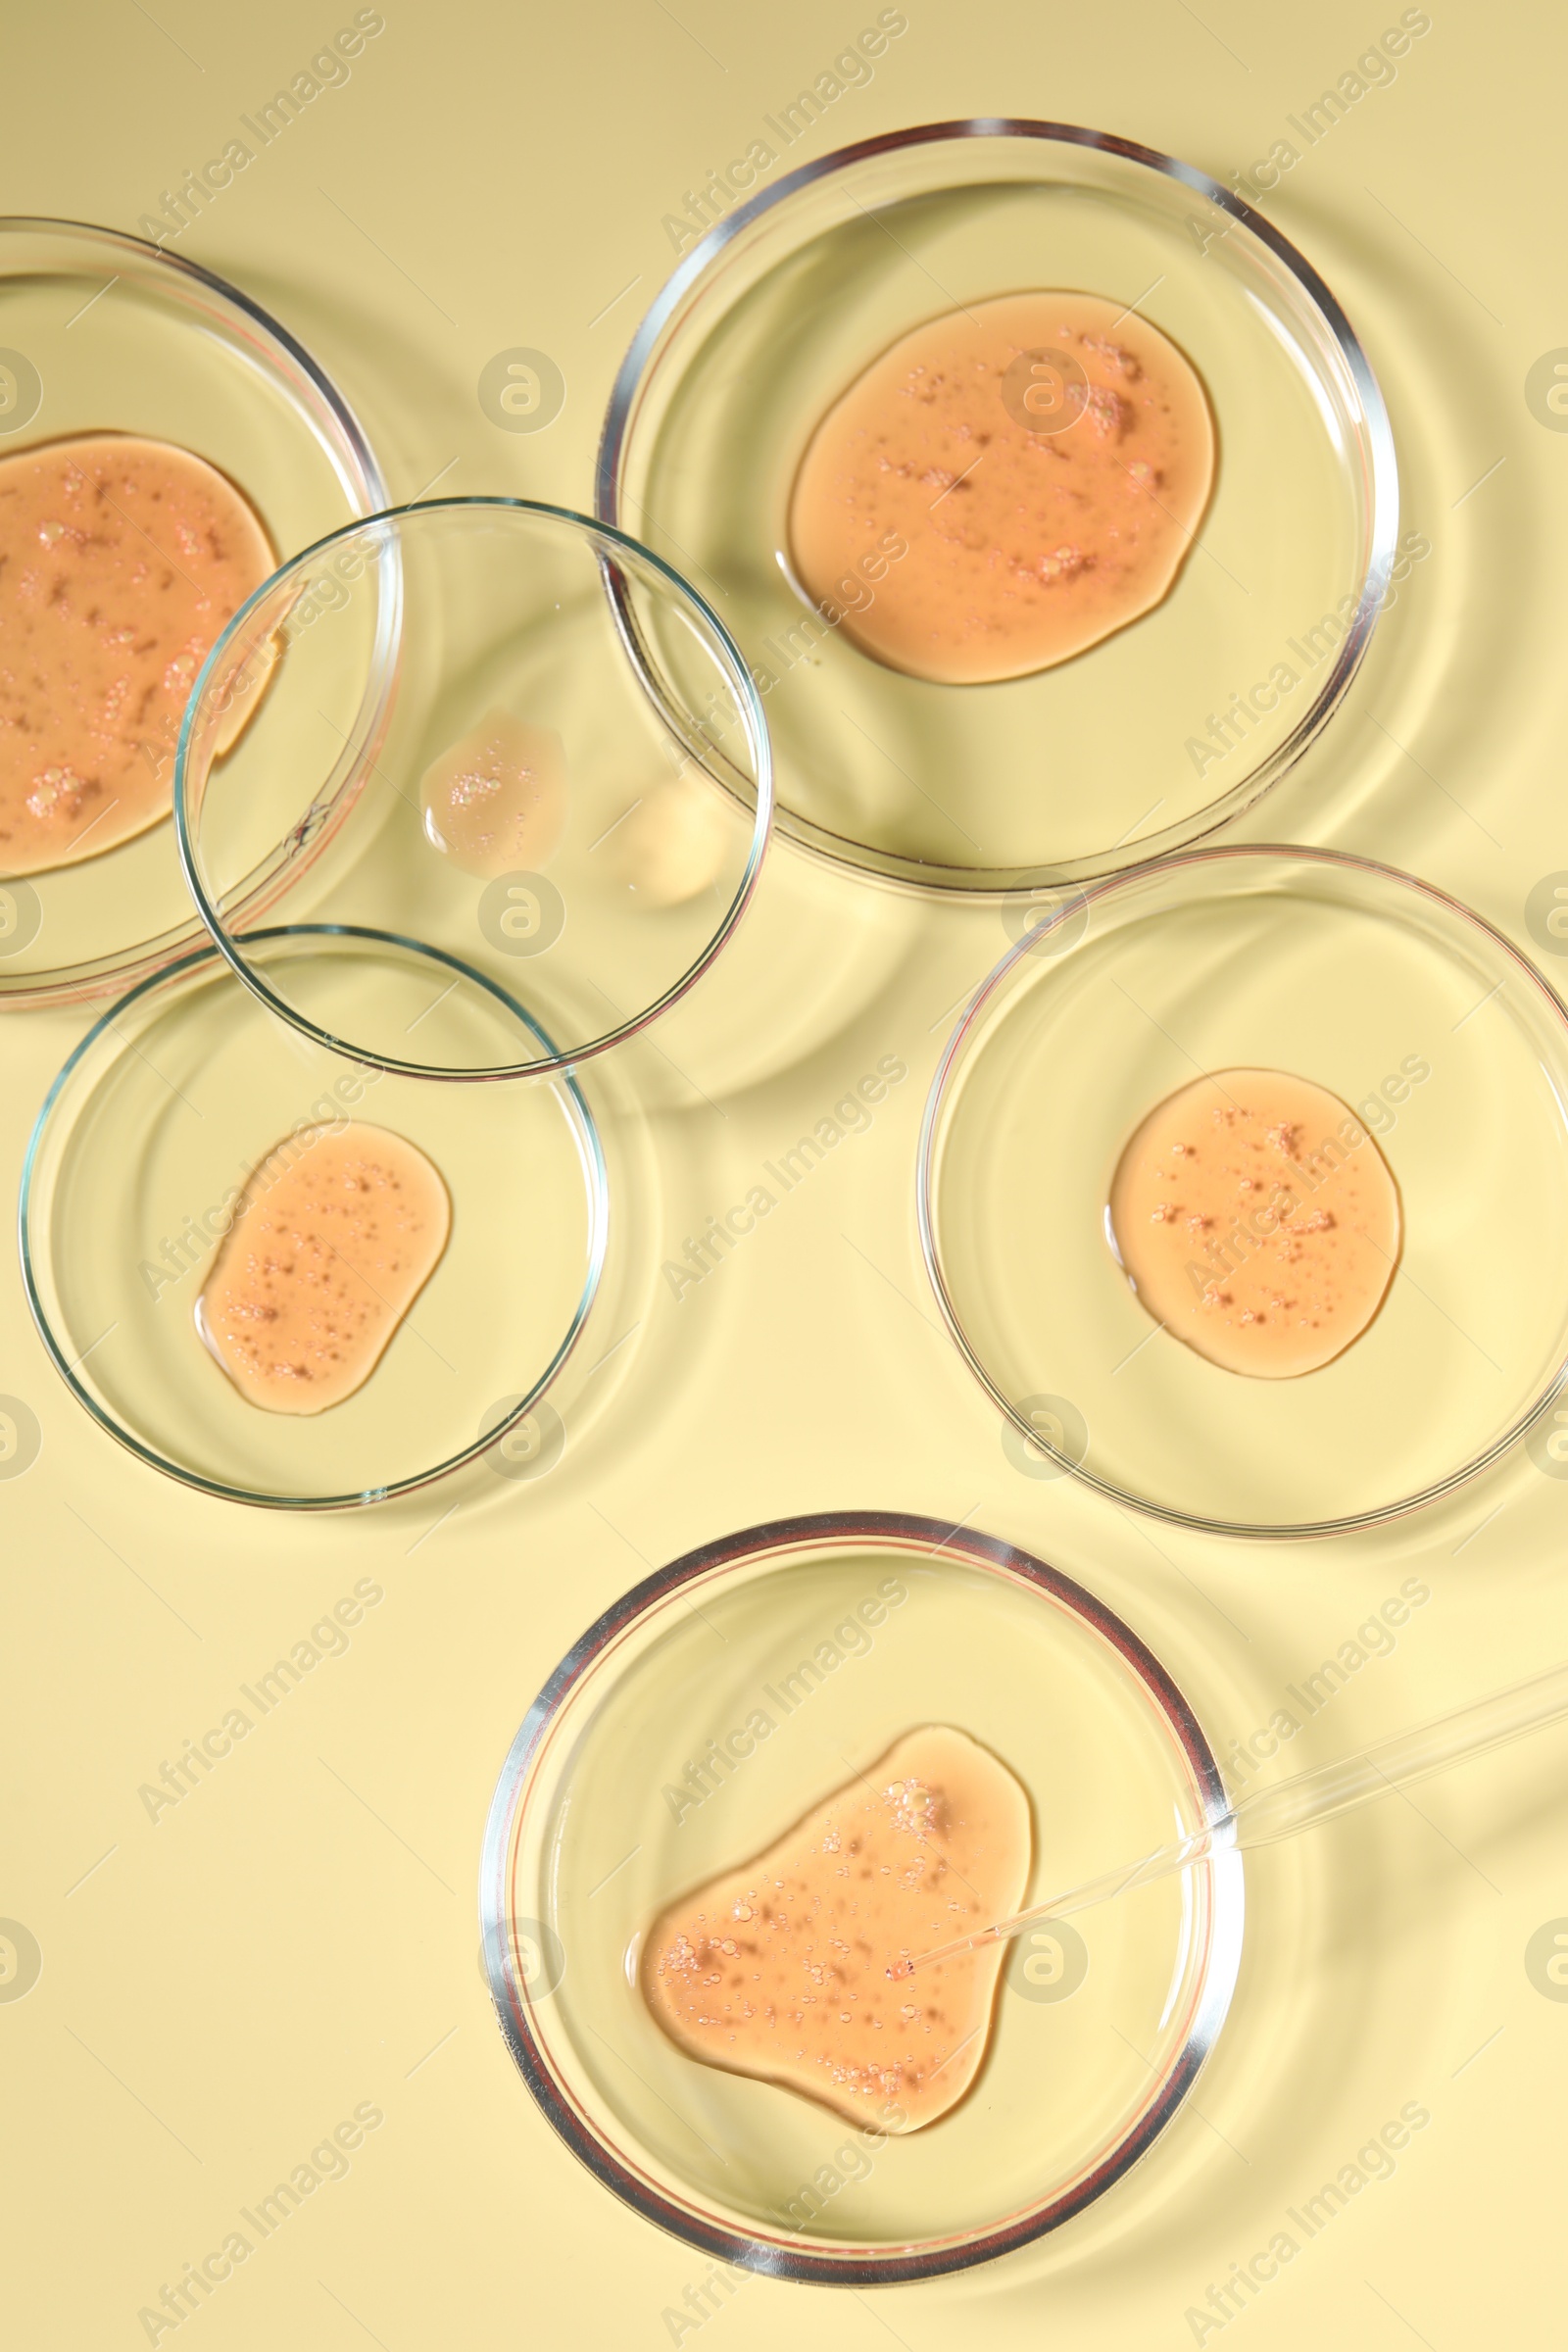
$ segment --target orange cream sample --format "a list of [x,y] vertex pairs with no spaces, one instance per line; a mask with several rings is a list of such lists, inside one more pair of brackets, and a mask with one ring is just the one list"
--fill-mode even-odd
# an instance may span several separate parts
[[682,2050],[704,2063],[799,2091],[860,2123],[874,2117],[900,2132],[913,2131],[947,2113],[969,2089],[985,2054],[1004,1946],[994,1945],[897,1980],[899,1964],[1018,1909],[1032,1855],[1029,1799],[1007,1768],[959,1730],[928,1726],[909,1733],[751,1862],[721,1875],[662,1913],[648,1932],[639,1966],[643,1993],[656,2019]]
[[1107,1214],[1112,1247],[1140,1300],[1160,1325],[1206,1359],[1228,1370],[1278,1380],[1311,1372],[1343,1353],[1371,1324],[1391,1284],[1401,1247],[1400,1200],[1395,1180],[1377,1144],[1341,1099],[1307,1080],[1277,1071],[1240,1068],[1210,1074],[1177,1091],[1153,1108],[1127,1143],[1114,1173]]
[[434,761],[421,779],[421,805],[425,833],[431,844],[466,872],[483,877],[541,868],[560,842],[568,810],[564,749],[559,733],[520,721],[500,709],[491,709],[477,726]]
[[[273,553],[259,519],[238,490],[218,470],[183,448],[127,436],[95,434],[40,445],[0,460],[0,873],[33,873],[101,854],[144,830],[169,812],[178,725],[195,676],[223,625],[275,565]],[[260,669],[226,715],[220,750],[237,736],[266,676]]]
[[295,1129],[259,1163],[246,1185],[195,1308],[200,1337],[243,1396],[264,1410],[304,1416],[322,1412],[355,1393],[370,1375],[443,1252],[452,1217],[446,1188],[432,1163],[407,1140],[368,1124]]
[[795,574],[812,601],[860,649],[892,667],[931,681],[964,684],[1016,678],[1066,661],[1152,609],[1172,586],[1212,490],[1216,438],[1202,383],[1182,352],[1134,312],[1089,293],[1024,292],[930,319],[885,352],[849,387],[820,423],[800,466],[789,505],[788,539]]

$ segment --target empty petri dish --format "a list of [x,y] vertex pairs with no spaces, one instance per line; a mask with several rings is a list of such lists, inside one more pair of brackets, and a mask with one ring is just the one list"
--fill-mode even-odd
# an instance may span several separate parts
[[529,1708],[499,1781],[486,1833],[480,1886],[485,1964],[501,2026],[530,2090],[573,2153],[636,2211],[705,2251],[780,2278],[852,2284],[937,2276],[1015,2248],[1082,2211],[1127,2172],[1177,2112],[1225,2017],[1239,1961],[1244,1902],[1240,1855],[1223,1849],[1183,1875],[1012,1946],[999,1984],[987,2057],[968,2096],[922,2131],[877,2137],[812,2099],[690,2059],[656,2025],[635,1983],[636,1940],[665,1904],[757,1851],[916,1725],[949,1724],[993,1749],[1028,1791],[1033,1815],[1032,1900],[1212,1820],[1225,1804],[1218,1771],[1189,1705],[1135,1634],[1091,1594],[1039,1560],[988,1536],[874,1511],[797,1519],[731,1536],[650,1575],[585,1632]]
[[[917,1183],[921,1248],[957,1348],[1008,1420],[1008,1451],[1036,1476],[1072,1470],[1106,1495],[1191,1527],[1265,1537],[1316,1535],[1392,1518],[1458,1486],[1506,1449],[1556,1391],[1568,1359],[1568,1241],[1555,1207],[1568,1184],[1568,1026],[1561,1004],[1525,959],[1489,923],[1428,884],[1385,866],[1330,851],[1217,846],[1088,887],[1025,936],[977,992],[950,1040],[926,1105]],[[1304,1197],[1360,1150],[1376,1152],[1397,1187],[1399,1234],[1381,1308],[1335,1359],[1294,1378],[1261,1378],[1208,1359],[1146,1310],[1122,1268],[1107,1208],[1121,1153],[1152,1111],[1205,1073],[1278,1072],[1338,1097],[1341,1124],[1293,1143],[1282,1175]],[[1262,1194],[1251,1230],[1195,1231],[1187,1270],[1194,1296],[1272,1243]]]
[[[202,268],[133,237],[67,220],[0,220],[0,464],[76,435],[124,435],[177,445],[224,474],[254,510],[273,550],[293,550],[387,503],[379,467],[345,399],[294,338],[254,301]],[[0,1007],[24,1008],[121,993],[201,940],[167,817],[114,847],[49,870],[11,875],[0,850]],[[172,803],[179,710],[176,702],[139,748]],[[367,727],[390,681],[389,644],[361,680]],[[168,545],[150,554],[179,562]]]
[[[564,1076],[459,1099],[333,1056],[273,1019],[208,944],[138,986],[89,1032],[55,1080],[28,1144],[21,1199],[22,1268],[32,1314],[58,1372],[95,1421],[144,1461],[199,1490],[237,1501],[303,1509],[372,1503],[429,1483],[523,1426],[572,1349],[600,1283],[609,1208],[600,1138],[576,1081]],[[445,1246],[363,1386],[322,1412],[264,1409],[226,1372],[204,1340],[196,1309],[246,1192],[264,1203],[322,1134],[353,1136],[356,1127],[422,1154],[451,1204]],[[278,927],[249,942],[258,970],[298,994],[324,1025],[352,1023],[367,1003],[434,1031],[458,1053],[516,1056],[520,1034],[549,1049],[517,1001],[426,948],[369,930]],[[381,1271],[359,1264],[342,1278],[350,1301],[390,1304]]]
[[[773,733],[781,832],[829,858],[888,878],[951,891],[1000,891],[1080,882],[1187,846],[1258,799],[1308,746],[1343,697],[1376,620],[1396,545],[1398,483],[1387,410],[1362,349],[1324,281],[1265,219],[1201,172],[1143,146],[1081,127],[1029,122],[967,121],[920,126],[864,142],[802,167],[726,214],[687,253],[637,331],[615,383],[601,439],[596,506],[701,579],[753,668]],[[870,364],[926,322],[1032,289],[1102,297],[1174,343],[1205,388],[1218,442],[1213,492],[1172,588],[1143,616],[1058,665],[998,683],[943,684],[906,673],[855,646],[856,619],[886,587],[853,576],[813,602],[800,585],[790,544],[791,492],[818,423]],[[931,507],[967,494],[957,481],[931,477]]]
[[[722,948],[756,887],[772,809],[769,751],[759,697],[720,621],[677,573],[623,535],[564,510],[494,496],[419,503],[343,529],[282,566],[232,619],[194,687],[181,733],[175,790],[180,858],[204,921],[244,985],[310,1037],[387,1070],[453,1080],[507,1077],[578,1063],[643,1027],[689,990]],[[518,987],[553,1045],[517,1029],[406,1028],[400,1009],[361,1000],[351,1029],[322,1029],[303,967],[253,958],[247,927],[260,874],[269,906],[293,920],[359,923],[419,939],[505,993]],[[225,750],[225,712],[261,672],[268,684],[243,734]],[[385,709],[366,691],[389,643],[396,649],[396,690]]]

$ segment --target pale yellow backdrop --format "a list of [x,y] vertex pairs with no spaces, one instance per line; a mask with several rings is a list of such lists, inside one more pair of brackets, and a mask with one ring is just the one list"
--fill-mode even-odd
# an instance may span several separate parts
[[[649,2346],[705,2264],[614,2204],[560,2147],[511,2068],[480,1984],[474,1892],[479,1838],[496,1772],[525,1704],[572,1636],[648,1564],[770,1514],[861,1503],[967,1519],[1038,1548],[1121,1607],[1194,1694],[1217,1742],[1264,1723],[1283,1691],[1414,1574],[1433,1597],[1292,1750],[1311,1762],[1568,1653],[1568,1489],[1520,1460],[1446,1510],[1385,1536],[1287,1551],[1174,1537],[1008,1465],[994,1418],[939,1330],[914,1249],[910,1165],[921,1099],[956,1003],[1005,944],[1000,918],[874,893],[780,851],[713,984],[617,1074],[645,1182],[588,1354],[633,1335],[568,1400],[565,1457],[539,1482],[480,1475],[404,1509],[298,1524],[203,1500],[136,1466],[75,1411],[34,1339],[11,1255],[0,1272],[0,1388],[36,1411],[42,1456],[0,1490],[5,1779],[0,1911],[37,1938],[39,1981],[0,2010],[6,2341],[103,2352],[148,2340],[137,2314],[359,2106],[383,2117],[329,2182],[177,2331],[181,2347]],[[1528,1939],[1568,1910],[1568,1739],[1540,1739],[1252,1868],[1249,1945],[1232,2024],[1193,2104],[1147,2165],[1085,2221],[1010,2261],[941,2285],[859,2294],[753,2281],[701,2330],[702,2347],[1055,2346],[1151,2352],[1195,2341],[1187,2312],[1409,2102],[1431,2114],[1397,2160],[1221,2333],[1261,2347],[1559,2344],[1567,2010],[1526,1976]],[[532,7],[383,0],[384,30],[179,246],[260,296],[313,347],[363,414],[397,495],[500,489],[587,505],[597,424],[621,350],[672,258],[662,218],[875,17],[855,0]],[[1431,0],[1432,29],[1283,182],[1269,209],[1339,291],[1383,378],[1399,437],[1406,518],[1432,541],[1340,717],[1249,830],[1372,852],[1434,876],[1523,941],[1527,891],[1568,861],[1563,767],[1568,440],[1526,405],[1527,372],[1568,339],[1561,247],[1563,24],[1556,10]],[[1016,113],[1113,128],[1230,176],[1396,20],[1395,0],[1331,0],[1312,9],[1138,0],[1113,10],[906,0],[907,28],[801,153],[939,116]],[[0,206],[130,227],[354,14],[335,0],[278,0],[261,12],[179,0],[10,10],[0,106]],[[905,1057],[912,1080],[714,1279],[677,1303],[649,1272],[883,1054]],[[351,1640],[196,1792],[153,1823],[136,1790],[363,1579],[381,1589]],[[0,1155],[11,1196],[34,1104],[85,1020],[63,1015],[5,1024]],[[545,433],[500,431],[476,397],[486,361],[518,345],[548,351],[565,375],[565,409]]]

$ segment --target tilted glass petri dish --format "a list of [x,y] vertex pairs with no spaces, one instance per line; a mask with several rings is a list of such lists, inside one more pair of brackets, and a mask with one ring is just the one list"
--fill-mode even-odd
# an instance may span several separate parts
[[[557,1075],[486,1095],[451,1095],[349,1061],[302,1041],[243,989],[209,944],[138,986],[89,1032],[55,1080],[28,1144],[19,1217],[28,1305],[58,1372],[96,1422],[151,1467],[227,1500],[305,1510],[367,1504],[416,1489],[492,1447],[530,1416],[575,1345],[599,1286],[607,1246],[609,1196],[599,1133],[576,1080]],[[317,1130],[359,1121],[405,1139],[434,1163],[451,1202],[446,1248],[363,1387],[310,1418],[261,1409],[238,1390],[202,1343],[194,1308],[248,1178]],[[518,1002],[420,945],[368,929],[279,926],[249,942],[259,971],[296,992],[324,1025],[351,1024],[367,1002],[450,1036],[455,1053],[516,1054],[519,1032],[548,1052],[549,1042]]]
[[[1200,171],[1132,142],[1068,124],[985,120],[929,124],[862,142],[797,169],[727,214],[685,255],[638,329],[616,380],[601,437],[596,506],[703,580],[761,686],[777,760],[780,832],[824,856],[888,879],[955,892],[1019,890],[1082,881],[1185,847],[1253,803],[1303,753],[1344,696],[1376,620],[1396,549],[1398,477],[1386,407],[1363,351],[1329,287],[1268,220]],[[1088,291],[1132,308],[1183,349],[1206,385],[1219,440],[1214,495],[1173,588],[1146,616],[1057,667],[1002,684],[935,684],[892,670],[859,651],[795,586],[787,557],[787,504],[800,460],[821,416],[871,361],[918,324],[963,306],[1029,289]]]
[[[1020,941],[976,993],[947,1045],[926,1104],[916,1204],[926,1264],[950,1331],[1040,1475],[1071,1470],[1113,1499],[1201,1530],[1261,1537],[1315,1536],[1392,1518],[1457,1487],[1498,1456],[1547,1405],[1568,1367],[1568,1239],[1557,1207],[1568,1185],[1568,1015],[1529,962],[1484,920],[1430,885],[1386,866],[1330,851],[1241,847],[1200,850],[1085,889]],[[1385,1157],[1400,1194],[1402,1247],[1376,1319],[1339,1357],[1298,1378],[1259,1379],[1217,1367],[1152,1321],[1106,1241],[1106,1201],[1121,1150],[1147,1113],[1204,1070],[1284,1070],[1336,1094]]]
[[[238,612],[213,650],[185,710],[174,798],[181,862],[204,922],[244,985],[310,1037],[388,1070],[450,1080],[501,1079],[579,1063],[642,1028],[686,994],[721,950],[755,891],[772,811],[770,753],[760,701],[721,622],[678,574],[624,535],[567,511],[500,496],[416,503],[342,530],[284,564]],[[296,968],[267,969],[250,953],[245,878],[270,861],[278,879],[268,903],[292,920],[363,923],[419,939],[506,992],[518,987],[553,1045],[515,1035],[514,1057],[484,1058],[478,1033],[409,1031],[392,1009],[361,1003],[352,1029],[322,1029]],[[401,612],[395,690],[384,708],[367,702],[391,605]],[[267,691],[232,750],[217,750],[232,694],[263,667]]]
[[[68,436],[113,431],[186,447],[229,477],[257,511],[274,548],[288,552],[387,504],[381,469],[345,399],[301,345],[255,301],[198,265],[126,234],[69,221],[0,219],[0,460]],[[26,1008],[121,993],[202,939],[175,854],[172,823],[164,820],[104,854],[59,869],[7,879],[0,856],[0,1007]],[[369,726],[389,685],[394,629],[388,628],[362,679],[362,725]],[[276,870],[236,879],[236,907],[254,921]],[[172,788],[176,744],[173,736],[146,747]]]
[[[1177,2113],[1225,2018],[1240,1958],[1243,1907],[1241,1857],[1223,1848],[1176,1879],[1014,1945],[1002,1974],[987,2060],[966,2100],[921,2132],[874,2140],[818,2103],[689,2059],[655,2025],[628,1969],[636,1937],[670,1899],[760,1847],[911,1727],[950,1723],[993,1748],[1026,1787],[1034,1813],[1034,1896],[1215,1819],[1226,1801],[1213,1757],[1185,1698],[1133,1632],[1087,1591],[1009,1544],[904,1514],[845,1512],[757,1527],[707,1546],[645,1579],[585,1632],[529,1708],[497,1786],[486,1834],[479,1890],[485,1963],[502,2029],[530,2090],[573,2153],[635,2210],[698,2248],[776,2277],[856,2285],[957,2271],[1022,2245],[1084,2210],[1131,2168]],[[697,1804],[669,1801],[711,1740],[739,1758]]]

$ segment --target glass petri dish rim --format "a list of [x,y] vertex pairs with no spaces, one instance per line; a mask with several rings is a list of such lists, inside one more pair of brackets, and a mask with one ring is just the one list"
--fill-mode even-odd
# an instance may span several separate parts
[[[184,301],[194,300],[196,291],[237,317],[254,364],[262,364],[298,406],[298,393],[287,371],[296,370],[320,408],[330,432],[321,445],[346,496],[368,514],[385,507],[389,489],[354,410],[305,346],[253,297],[200,264],[126,232],[63,217],[0,215],[0,276],[4,276],[6,239],[20,235],[62,237],[81,246],[85,258],[96,247],[109,257],[102,266],[113,274],[113,261],[171,271]],[[16,989],[0,989],[0,1010],[29,1010],[124,992],[165,968],[201,939],[200,925],[193,919],[129,951],[37,975]],[[390,687],[396,629],[392,641],[378,644],[376,664],[367,688],[366,707],[384,705]],[[245,906],[253,915],[261,910],[270,893],[254,891]],[[271,363],[270,346],[282,354],[283,368]]]
[[1188,819],[1141,840],[1135,857],[1116,861],[1116,849],[1022,869],[951,867],[879,850],[778,808],[776,830],[823,860],[888,884],[985,901],[1102,878],[1185,850],[1230,822],[1275,786],[1307,749],[1343,700],[1365,653],[1386,593],[1398,526],[1398,465],[1388,408],[1364,349],[1336,297],[1312,265],[1258,210],[1199,168],[1133,140],[1080,125],[1023,118],[960,118],[889,132],[842,147],[800,167],[720,219],[678,263],[637,327],[612,388],[596,461],[595,511],[608,525],[617,522],[626,461],[639,407],[654,377],[665,329],[680,322],[706,275],[731,244],[796,194],[875,158],[944,142],[1008,138],[1103,152],[1179,182],[1225,213],[1265,247],[1320,315],[1348,375],[1359,405],[1366,469],[1367,556],[1356,610],[1320,690],[1289,736],[1221,797]]
[[[619,527],[559,505],[499,494],[482,494],[405,503],[365,516],[329,533],[283,564],[248,598],[216,641],[192,687],[181,723],[175,760],[173,810],[179,858],[187,885],[210,939],[247,989],[289,1026],[331,1051],[387,1073],[453,1083],[479,1083],[566,1072],[639,1033],[686,996],[711,965],[755,895],[772,824],[774,795],[771,745],[761,702],[738,646],[710,605],[673,566]],[[446,1069],[383,1055],[321,1029],[269,988],[243,954],[243,938],[219,914],[201,877],[185,791],[193,721],[211,675],[249,614],[278,584],[312,564],[325,552],[370,528],[415,516],[475,510],[517,513],[564,523],[590,539],[608,539],[659,574],[710,627],[736,692],[757,768],[753,835],[745,867],[729,906],[701,955],[652,1005],[585,1044],[563,1051],[550,1044],[546,1054],[530,1061],[472,1070]],[[339,818],[346,813],[370,754],[347,756],[335,797]],[[618,573],[605,585],[623,644],[626,625]],[[641,658],[629,653],[647,691],[662,710],[663,703]],[[691,733],[668,711],[664,719],[690,747]],[[525,1013],[526,1024],[543,1040],[546,1033]],[[601,570],[615,568],[601,557]]]
[[[218,950],[208,942],[147,977],[106,1011],[74,1048],[53,1081],[33,1124],[24,1153],[18,1208],[18,1241],[24,1295],[35,1326],[56,1370],[76,1400],[101,1428],[142,1462],[181,1484],[220,1499],[278,1510],[316,1512],[361,1507],[418,1492],[488,1451],[540,1402],[577,1344],[601,1283],[608,1245],[610,1209],[608,1168],[597,1123],[571,1070],[562,1072],[570,1100],[578,1148],[589,1182],[589,1249],[584,1285],[567,1327],[547,1367],[507,1417],[464,1448],[436,1465],[379,1488],[318,1496],[282,1496],[217,1481],[158,1453],[103,1408],[75,1376],[75,1361],[63,1348],[44,1306],[33,1254],[30,1212],[38,1159],[54,1105],[93,1049],[136,1001],[161,986],[171,985],[206,961],[218,968]],[[442,951],[395,933],[356,925],[301,924],[276,926],[252,936],[259,941],[292,938],[350,938],[413,951],[467,977],[549,1043],[534,1017],[488,977]]]
[[1193,1532],[1258,1541],[1305,1541],[1346,1534],[1408,1516],[1467,1485],[1506,1453],[1548,1409],[1568,1379],[1568,1352],[1539,1395],[1503,1433],[1462,1467],[1408,1495],[1353,1513],[1298,1523],[1223,1520],[1161,1503],[1101,1477],[1056,1448],[1020,1415],[991,1378],[970,1340],[946,1281],[932,1201],[938,1122],[965,1044],[982,1012],[1037,941],[1096,902],[1163,872],[1253,859],[1286,859],[1365,873],[1410,891],[1480,936],[1530,983],[1544,1011],[1562,1032],[1564,1053],[1559,1100],[1568,1104],[1568,1008],[1530,959],[1491,922],[1441,888],[1403,869],[1356,854],[1288,843],[1247,843],[1200,847],[1180,856],[1161,858],[1094,882],[1068,897],[1007,952],[969,1001],[941,1057],[927,1097],[916,1161],[916,1219],[922,1259],[948,1331],[976,1380],[1022,1438],[1059,1462],[1066,1471],[1111,1502]]
[[512,1829],[530,1769],[564,1705],[586,1675],[647,1613],[687,1586],[728,1566],[846,1544],[884,1543],[923,1556],[947,1553],[972,1565],[1018,1576],[1065,1607],[1116,1651],[1152,1700],[1184,1762],[1204,1822],[1220,1825],[1230,1805],[1218,1763],[1192,1707],[1165,1668],[1120,1616],[1077,1582],[1021,1547],[978,1530],[899,1511],[849,1510],[785,1517],[711,1541],[649,1575],[614,1600],[572,1645],[530,1706],[506,1757],[487,1817],[479,1876],[479,1913],[486,1979],[507,2046],[547,2121],[598,2180],[645,2219],[705,2253],[767,2276],[800,2282],[860,2286],[937,2278],[1001,2257],[1057,2229],[1093,2204],[1149,2151],[1181,2108],[1225,2023],[1239,1971],[1245,1914],[1243,1860],[1221,1829],[1204,1863],[1200,1907],[1206,1906],[1206,1947],[1186,2036],[1135,2121],[1090,2174],[1063,2193],[981,2232],[917,2245],[805,2249],[785,2234],[747,2230],[678,2203],[611,2149],[563,2091],[520,2005],[508,1969]]

